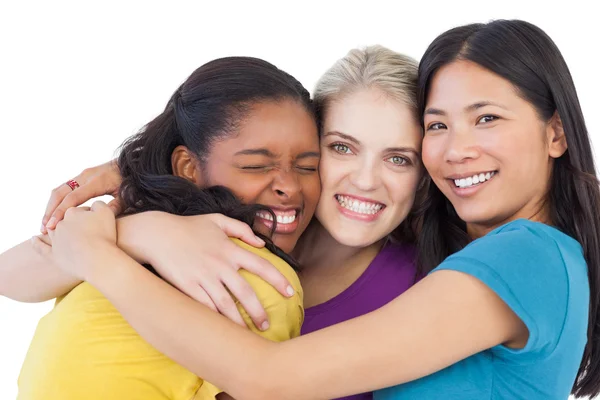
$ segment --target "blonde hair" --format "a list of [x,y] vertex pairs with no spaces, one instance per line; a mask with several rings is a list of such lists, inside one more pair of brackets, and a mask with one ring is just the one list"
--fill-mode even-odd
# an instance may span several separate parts
[[417,115],[417,85],[418,63],[415,59],[393,51],[380,45],[374,45],[350,50],[345,57],[338,60],[320,79],[315,87],[314,96],[315,105],[322,122],[324,112],[329,103],[359,90],[373,88],[377,88],[393,99],[409,106]]

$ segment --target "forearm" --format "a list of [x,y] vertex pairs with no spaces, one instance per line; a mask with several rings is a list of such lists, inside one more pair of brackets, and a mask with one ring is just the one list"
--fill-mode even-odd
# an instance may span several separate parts
[[28,240],[0,254],[0,295],[22,302],[40,302],[50,300],[66,293],[79,284],[80,280],[74,278],[61,270],[55,265],[50,252],[41,252],[36,250],[32,240]]
[[[103,256],[86,279],[106,296],[135,330],[154,347],[194,373],[219,387],[237,399],[328,399],[383,387],[377,374],[387,370],[389,380],[389,367],[376,358],[376,363],[369,363],[369,354],[357,350],[372,344],[368,337],[371,330],[370,324],[353,321],[312,334],[280,343],[271,342],[235,324],[178,291],[142,267],[116,247],[101,252]],[[377,336],[378,344],[390,338],[383,330]],[[372,382],[356,379],[356,375],[371,378]]]
[[156,238],[149,234],[156,230],[151,227],[155,226],[159,226],[160,219],[165,213],[153,211],[149,211],[116,219],[117,227],[117,245],[129,256],[139,263],[152,263],[149,259],[149,254],[147,250],[148,246],[152,247],[152,240]]
[[275,350],[275,344],[233,323],[183,294],[149,272],[117,248],[111,247],[98,262],[102,264],[92,269],[95,275],[87,277],[88,281],[103,293],[142,337],[156,348],[186,368],[229,393],[235,398],[272,398],[265,394],[265,388],[261,386],[261,382],[268,382],[265,372],[274,369],[268,368],[270,356]]
[[103,292],[132,326],[153,346],[191,371],[239,399],[330,399],[400,384],[431,374],[471,355],[506,341],[513,329],[506,323],[510,310],[491,290],[475,278],[451,271],[438,272],[420,282],[400,297],[378,310],[355,319],[297,338],[280,343],[270,342],[238,326],[179,292],[140,266],[115,247],[111,248],[102,262],[105,268],[92,268],[87,280]]

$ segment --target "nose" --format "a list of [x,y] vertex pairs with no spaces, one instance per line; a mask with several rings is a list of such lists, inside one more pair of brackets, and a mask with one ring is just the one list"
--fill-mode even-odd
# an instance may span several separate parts
[[356,167],[350,176],[350,182],[359,190],[366,192],[375,190],[379,186],[381,173],[376,157],[371,158],[365,158],[363,162],[357,163]]
[[291,168],[287,168],[279,171],[273,180],[272,184],[272,188],[275,193],[279,197],[283,199],[288,199],[293,198],[301,192],[301,186],[297,175]]
[[475,159],[479,157],[479,146],[478,146],[475,133],[465,129],[460,131],[456,130],[448,133],[448,137],[444,154],[444,160],[449,163],[462,163],[471,159]]

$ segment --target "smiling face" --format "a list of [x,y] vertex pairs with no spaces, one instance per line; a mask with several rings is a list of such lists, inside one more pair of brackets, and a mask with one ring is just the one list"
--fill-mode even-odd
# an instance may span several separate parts
[[322,192],[316,215],[321,224],[339,243],[354,247],[366,247],[386,237],[405,219],[413,205],[417,188],[421,177],[420,155],[422,138],[421,130],[412,110],[407,106],[390,98],[378,89],[366,89],[354,93],[328,104],[321,139],[321,161],[319,169],[322,187]]
[[[272,102],[254,104],[249,116],[242,121],[236,134],[215,143],[203,166],[203,186],[221,185],[229,188],[245,203],[252,203],[265,205],[272,209],[277,217],[277,227],[272,241],[284,251],[290,252],[312,218],[320,193],[320,184],[317,170],[319,162],[319,142],[316,124],[314,119],[301,104],[290,100],[276,103]],[[257,218],[256,228],[267,235],[273,224],[270,214],[260,214]]]
[[469,230],[486,232],[511,220],[519,218],[544,219],[546,211],[545,199],[549,186],[553,159],[562,155],[567,148],[557,117],[548,122],[542,121],[533,106],[521,97],[510,82],[474,63],[467,61],[456,61],[441,68],[432,79],[424,116],[425,135],[423,145],[423,161],[434,182],[455,208],[460,218],[467,222]]

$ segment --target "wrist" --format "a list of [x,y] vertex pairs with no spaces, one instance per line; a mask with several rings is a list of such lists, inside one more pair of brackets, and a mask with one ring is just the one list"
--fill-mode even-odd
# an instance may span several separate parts
[[127,254],[115,245],[110,243],[106,243],[97,247],[98,253],[102,255],[101,257],[95,257],[90,267],[85,269],[85,275],[82,279],[96,286],[102,283],[106,278],[110,279],[119,269],[126,259],[127,262],[134,261]]
[[153,263],[150,256],[154,247],[152,232],[157,231],[156,226],[160,219],[162,213],[150,211],[124,217],[117,219],[117,235],[118,239],[117,243],[118,247],[124,251],[128,255],[139,263]]

